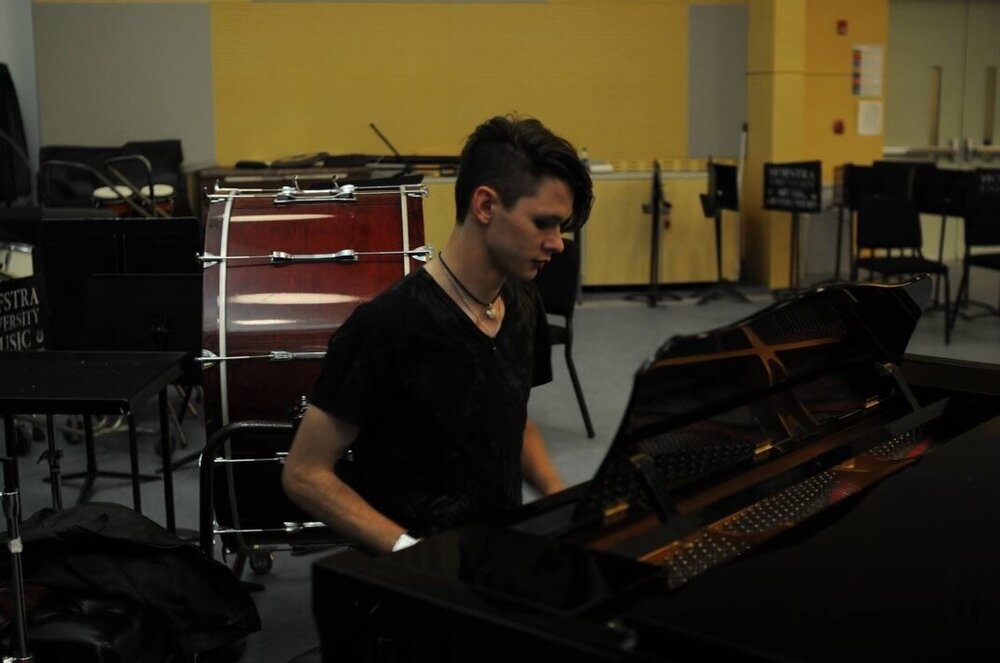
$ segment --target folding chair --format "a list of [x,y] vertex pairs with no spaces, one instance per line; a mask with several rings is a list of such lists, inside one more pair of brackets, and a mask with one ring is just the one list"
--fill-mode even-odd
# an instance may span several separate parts
[[546,312],[550,315],[564,318],[564,324],[549,323],[549,338],[552,345],[564,345],[566,363],[589,438],[593,438],[595,434],[572,356],[573,332],[573,319],[580,277],[580,254],[579,247],[573,240],[564,239],[564,251],[560,254],[554,254],[549,264],[541,270],[535,280],[541,294]]
[[857,221],[856,259],[855,263],[857,267],[882,276],[883,283],[891,276],[906,276],[929,272],[945,280],[945,342],[950,344],[951,316],[949,270],[945,263],[925,258],[922,253],[922,235],[919,210],[915,202],[907,196],[873,195],[864,198],[859,205]]
[[[965,250],[962,263],[962,276],[955,300],[954,309],[951,316],[951,321],[953,326],[961,308],[969,304],[970,268],[976,267],[1000,271],[1000,196],[977,193],[967,197],[964,218]],[[989,314],[1000,314],[1000,299],[996,308],[986,305]],[[973,251],[989,247],[993,250]],[[979,316],[962,315],[966,319]]]

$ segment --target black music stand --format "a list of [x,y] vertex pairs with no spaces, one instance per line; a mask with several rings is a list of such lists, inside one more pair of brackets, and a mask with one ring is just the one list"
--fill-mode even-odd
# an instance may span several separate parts
[[[197,354],[201,346],[201,322],[202,274],[94,274],[85,279],[85,299],[92,307],[106,301],[115,303],[105,315],[89,317],[85,322],[83,332],[85,347],[93,349],[108,348],[124,351],[158,351],[179,350]],[[184,394],[180,418],[170,407],[168,414],[176,432],[180,448],[188,446],[182,425],[184,409],[188,406],[193,390],[201,381],[201,369],[193,364],[178,382]],[[175,460],[171,469],[176,469],[196,458],[196,454]]]
[[723,276],[722,241],[722,212],[727,209],[733,211],[739,211],[739,199],[736,166],[714,163],[710,160],[708,164],[708,192],[699,196],[704,217],[714,219],[715,247],[717,270],[717,282],[702,293],[697,302],[700,305],[713,300],[728,297],[740,302],[748,303],[750,300],[730,281]]
[[[164,219],[43,219],[40,224],[36,251],[35,273],[42,275],[50,307],[47,348],[62,350],[116,350],[125,348],[90,346],[91,339],[80,333],[90,320],[108,315],[118,302],[88,300],[85,290],[90,279],[94,274],[113,275],[136,274],[200,274],[204,270],[195,257],[202,249],[201,233],[197,218],[185,217]],[[159,348],[143,347],[134,349],[154,350]]]
[[652,221],[649,284],[645,292],[628,294],[625,298],[630,300],[641,298],[647,300],[649,307],[656,307],[660,300],[666,298],[679,302],[682,298],[672,293],[659,291],[660,249],[662,228],[661,221],[661,213],[669,214],[672,205],[663,197],[661,169],[659,162],[654,160],[651,197],[649,203],[642,204],[643,213],[652,215]]
[[791,233],[789,287],[787,290],[779,289],[774,292],[776,298],[797,294],[800,289],[800,279],[799,275],[801,263],[799,241],[799,215],[803,212],[818,212],[821,208],[822,165],[820,161],[808,161],[806,162],[776,163],[764,163],[764,209],[772,211],[782,211],[791,212]]
[[[840,219],[847,210],[846,219],[848,223],[849,247],[849,268],[848,281],[857,281],[858,274],[856,262],[855,247],[855,214],[859,208],[862,200],[868,196],[877,193],[873,166],[863,166],[850,163],[846,163],[836,169],[834,196],[835,203],[840,205]],[[835,273],[839,276],[839,271]]]
[[[5,415],[7,432],[12,431],[14,414],[78,413],[85,416],[85,430],[88,449],[87,470],[62,476],[66,479],[79,477],[85,479],[80,502],[90,495],[94,481],[99,475],[132,479],[133,507],[141,513],[140,480],[157,478],[140,475],[134,419],[135,408],[159,394],[162,457],[167,467],[170,463],[169,426],[167,419],[166,388],[184,373],[183,363],[190,354],[183,352],[65,352],[47,350],[43,352],[10,352],[3,355],[5,371],[0,371],[0,410]],[[98,470],[92,453],[93,437],[89,424],[89,415],[128,415],[131,472],[123,473]],[[165,473],[163,478],[167,529],[175,532],[172,474]],[[14,437],[8,433],[8,448]],[[32,376],[31,380],[22,379],[26,375]]]
[[[35,273],[42,277],[49,306],[47,349],[54,350],[153,352],[176,351],[193,355],[200,351],[201,300],[201,266],[195,257],[202,247],[201,232],[198,220],[192,217],[173,218],[111,219],[41,219],[37,229]],[[124,478],[132,475],[98,470],[93,442],[94,432],[90,415],[83,418],[87,457],[87,470],[63,478],[83,477],[85,481],[80,502],[89,498],[95,478],[105,476]],[[166,432],[160,443],[169,447],[160,453],[169,459],[170,445],[169,424],[174,415],[163,392],[162,426]],[[189,386],[201,380],[197,367],[187,365],[180,380]],[[148,481],[160,479],[157,475],[138,475],[134,479]],[[90,414],[126,414],[115,408]],[[128,425],[132,445],[135,425],[130,416]],[[85,411],[69,409],[49,412],[89,414]]]
[[[814,284],[815,287],[833,284],[841,282],[841,264],[843,252],[843,227],[845,220],[849,224],[848,228],[850,237],[849,244],[853,249],[853,215],[856,205],[852,205],[849,199],[849,188],[852,169],[856,167],[852,164],[848,163],[834,168],[833,206],[837,208],[835,256],[834,272],[832,278],[820,281]],[[853,270],[853,258],[850,262]]]

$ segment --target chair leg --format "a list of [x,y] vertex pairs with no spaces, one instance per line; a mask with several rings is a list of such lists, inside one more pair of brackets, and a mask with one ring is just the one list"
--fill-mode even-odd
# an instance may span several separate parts
[[565,359],[577,400],[583,417],[588,438],[595,438],[595,433],[585,401],[584,397],[572,357],[572,346],[571,339],[567,339],[565,346]]
[[959,287],[955,297],[952,316],[953,327],[960,314],[960,309],[968,297],[969,281],[969,271],[970,267],[967,263],[963,263],[963,269]]
[[968,267],[964,264],[959,286],[956,292],[956,295],[953,301],[952,308],[950,312],[951,319],[950,321],[951,329],[954,329],[955,326],[960,313],[959,313],[963,297],[963,289],[967,287],[968,271]]
[[944,315],[945,333],[945,341],[946,345],[950,344],[952,322],[950,319],[949,313],[951,309],[950,300],[950,282],[948,272],[944,272],[941,277],[944,279],[945,297]]

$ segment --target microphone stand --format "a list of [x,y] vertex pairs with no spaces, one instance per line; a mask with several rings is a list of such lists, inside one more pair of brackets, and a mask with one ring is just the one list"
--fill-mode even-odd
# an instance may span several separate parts
[[[2,456],[0,461],[3,465],[3,477],[2,508],[6,521],[8,537],[8,546],[10,553],[11,579],[14,596],[15,622],[17,653],[13,656],[4,656],[3,663],[15,663],[30,662],[34,660],[28,651],[26,627],[26,606],[24,594],[24,584],[22,562],[22,542],[20,538],[20,513],[17,462],[15,457]],[[8,423],[8,429],[13,428]]]
[[378,128],[374,123],[369,123],[370,128],[376,133],[379,138],[391,151],[396,158],[399,159],[403,169],[398,175],[409,175],[413,170],[412,164],[405,161],[403,157],[394,146]]

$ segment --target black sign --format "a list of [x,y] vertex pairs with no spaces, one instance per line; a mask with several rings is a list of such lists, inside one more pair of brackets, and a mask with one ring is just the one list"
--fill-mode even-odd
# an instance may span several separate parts
[[45,340],[44,321],[40,279],[34,276],[30,277],[0,281],[0,351],[21,351],[43,349]]
[[765,163],[764,168],[764,208],[770,210],[796,212],[817,212],[821,210],[821,161],[811,161],[809,162],[779,163]]
[[977,188],[978,192],[982,194],[993,195],[1000,195],[1000,169],[978,169],[976,172]]

